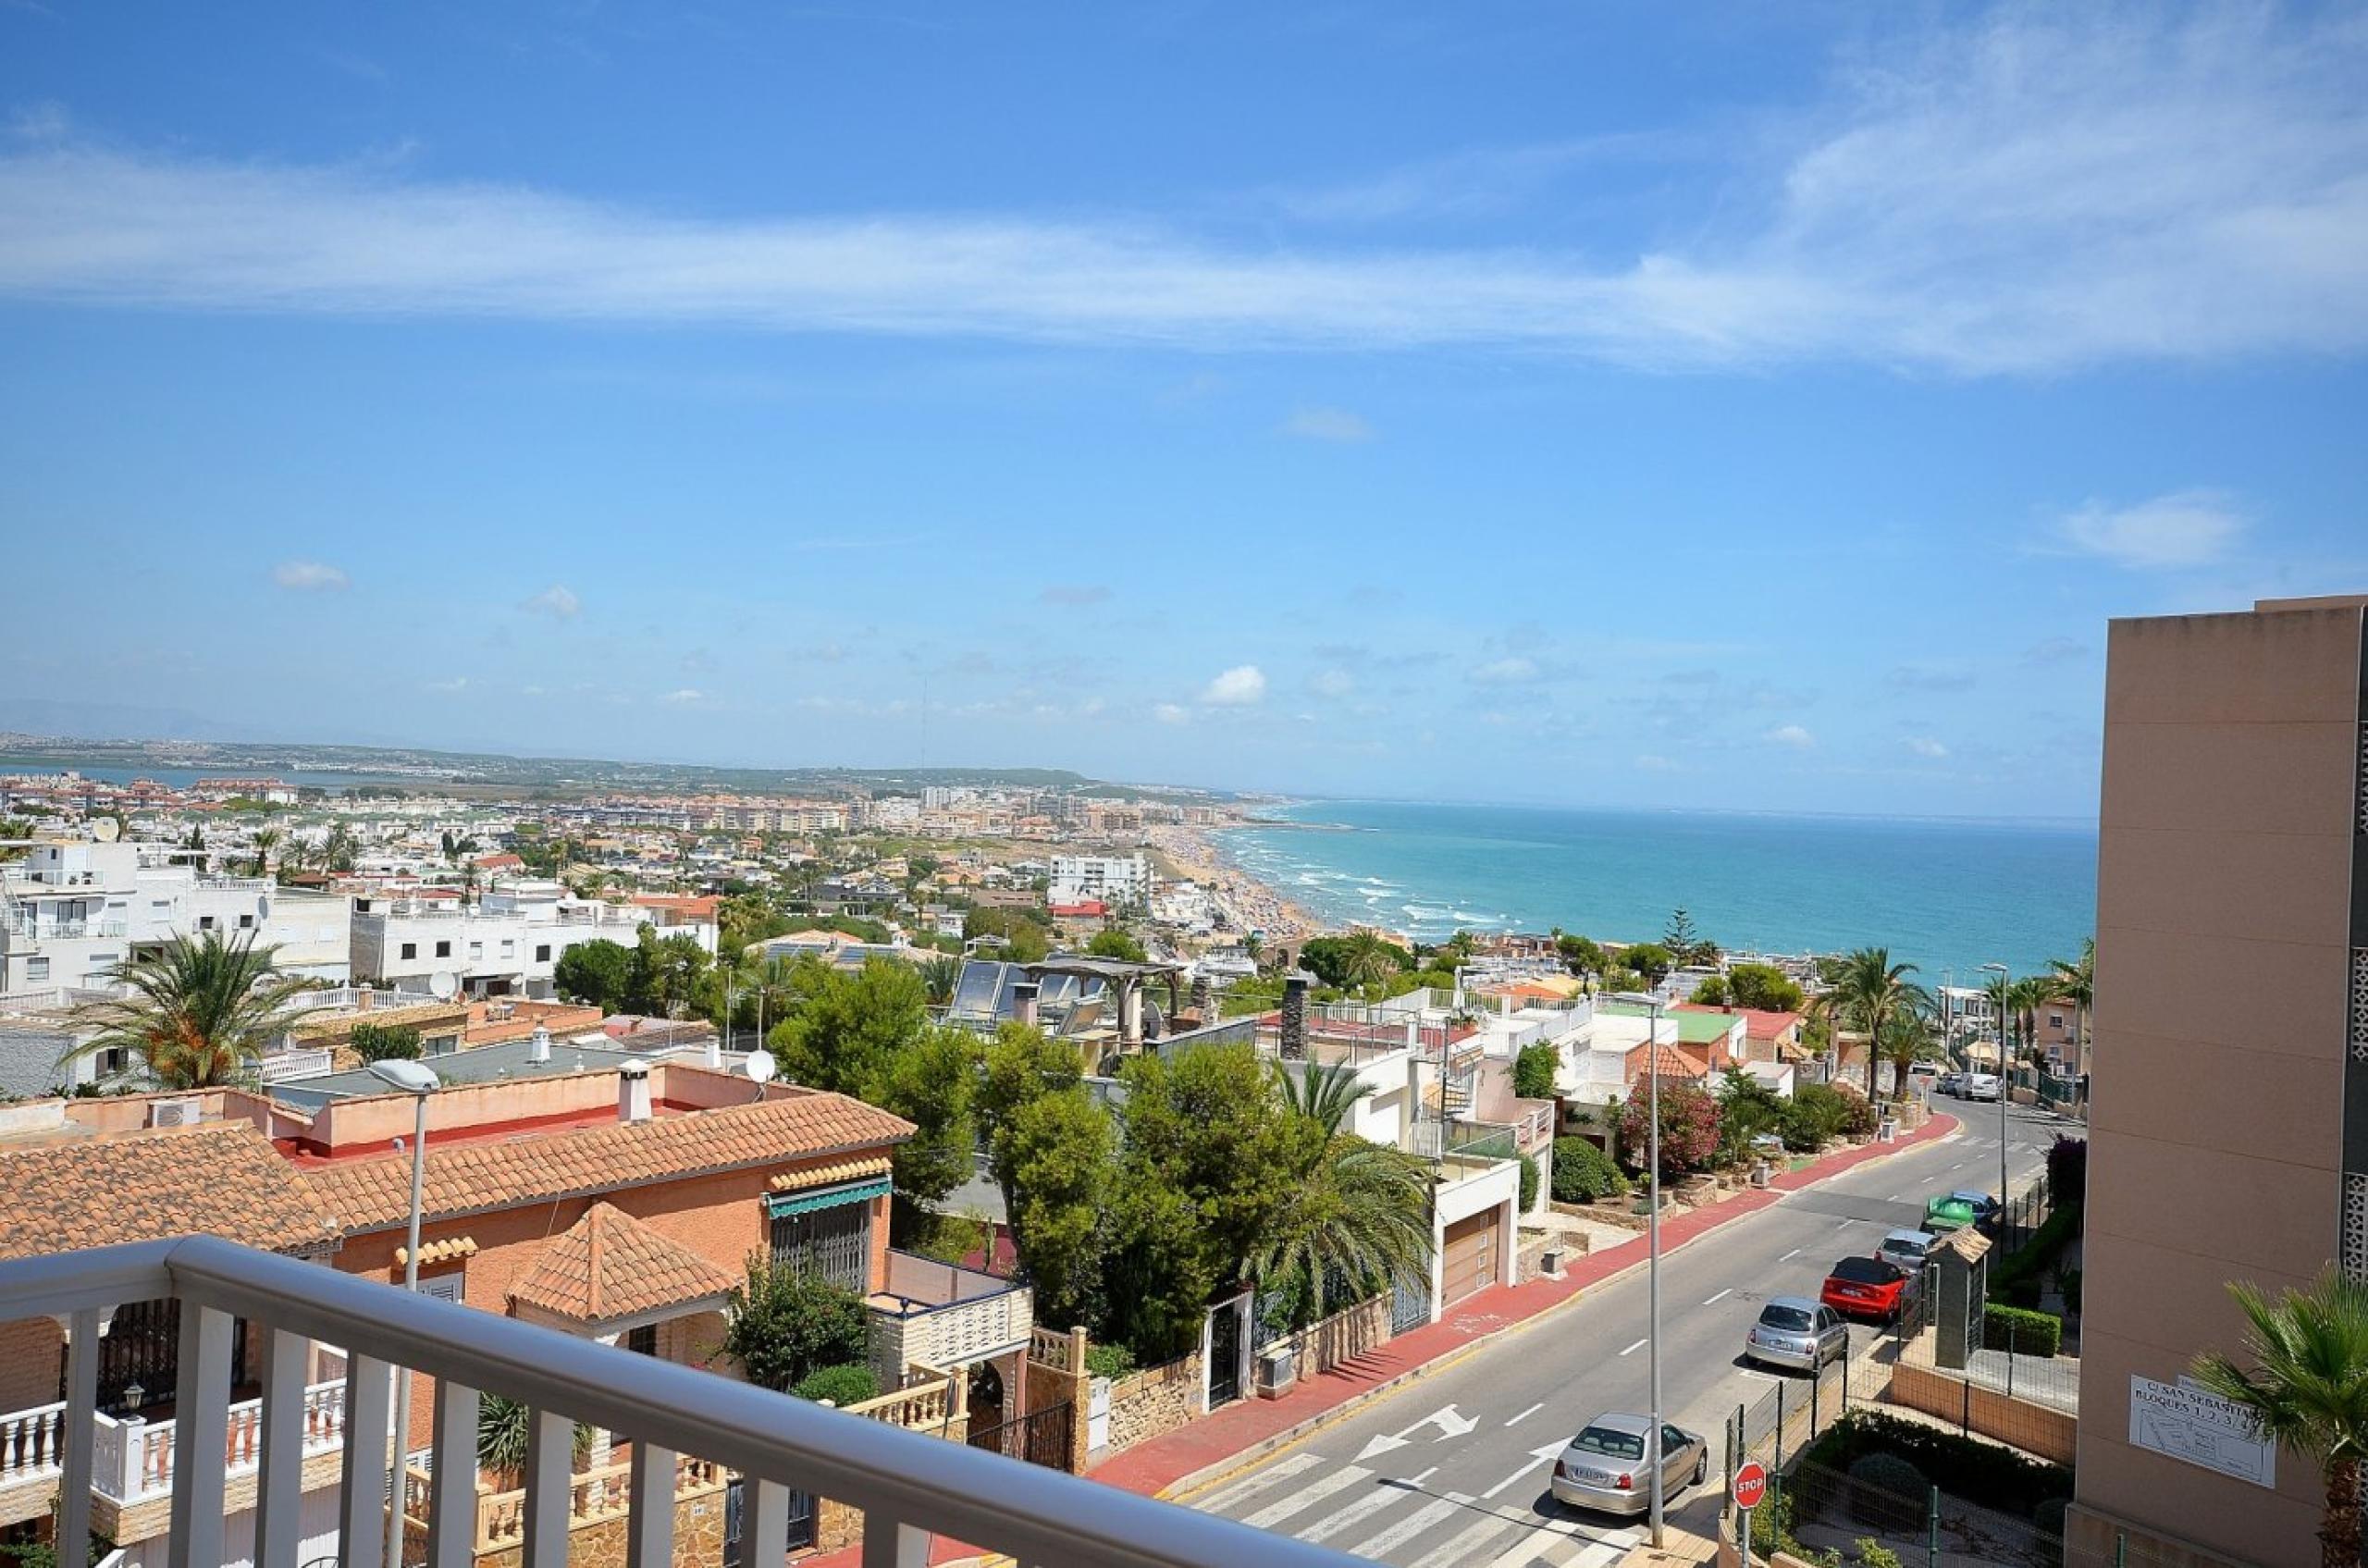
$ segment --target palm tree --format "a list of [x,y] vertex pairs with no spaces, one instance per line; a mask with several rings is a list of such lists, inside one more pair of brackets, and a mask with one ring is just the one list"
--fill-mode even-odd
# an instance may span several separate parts
[[1893,1093],[1894,1100],[1905,1097],[1908,1069],[1914,1063],[1926,1057],[1935,1046],[1934,1012],[1929,999],[1919,989],[1910,987],[1908,1003],[1888,1016],[1883,1029],[1873,1042],[1873,1048],[1881,1060],[1893,1068]]
[[283,835],[278,829],[264,828],[256,832],[253,838],[253,856],[250,876],[260,877],[267,875],[273,851],[279,846]]
[[297,1000],[313,987],[311,981],[278,970],[275,946],[256,946],[252,933],[233,943],[209,931],[195,940],[177,938],[159,952],[126,959],[106,971],[106,981],[126,994],[84,1005],[73,1014],[77,1026],[95,1032],[60,1056],[60,1065],[120,1048],[137,1057],[161,1087],[177,1090],[216,1087],[247,1078],[271,1041],[300,1010]]
[[1403,1150],[1368,1141],[1348,1126],[1354,1105],[1372,1091],[1344,1066],[1308,1066],[1296,1076],[1276,1064],[1275,1080],[1289,1113],[1301,1128],[1300,1158],[1290,1174],[1289,1197],[1268,1239],[1252,1259],[1252,1274],[1268,1288],[1296,1279],[1306,1285],[1302,1318],[1310,1321],[1344,1303],[1339,1293],[1367,1294],[1421,1268],[1430,1251],[1430,1182],[1425,1165]]
[[1920,988],[1906,979],[1918,967],[1908,963],[1893,964],[1886,948],[1868,947],[1844,955],[1836,968],[1831,987],[1812,1003],[1813,1009],[1822,1015],[1837,1037],[1845,1027],[1863,1032],[1868,1042],[1867,1092],[1869,1102],[1877,1098],[1877,1045],[1890,1019],[1922,994]]
[[759,1043],[765,1040],[765,1019],[769,1004],[777,1003],[794,994],[795,966],[790,959],[771,956],[758,961],[748,975],[747,988],[756,1001]]
[[2250,1371],[2218,1352],[2199,1356],[2192,1364],[2193,1377],[2204,1389],[2243,1406],[2255,1416],[2263,1434],[2320,1467],[2325,1500],[2319,1537],[2325,1568],[2354,1568],[2361,1562],[2362,1534],[2359,1501],[2368,1448],[2368,1288],[2330,1267],[2306,1290],[2286,1290],[2274,1303],[2256,1285],[2234,1281],[2227,1287],[2249,1323],[2242,1348],[2256,1365]]
[[1372,930],[1358,930],[1344,941],[1341,951],[1342,974],[1350,988],[1360,990],[1382,984],[1399,971],[1398,953],[1393,945]]
[[942,955],[922,962],[919,971],[927,991],[929,1003],[933,1006],[944,1006],[951,1003],[962,969],[962,960],[951,956]]
[[2078,960],[2051,959],[2048,980],[2051,998],[2071,1003],[2075,1011],[2074,1068],[2076,1076],[2087,1060],[2086,1041],[2087,1019],[2093,1004],[2094,937],[2085,938]]

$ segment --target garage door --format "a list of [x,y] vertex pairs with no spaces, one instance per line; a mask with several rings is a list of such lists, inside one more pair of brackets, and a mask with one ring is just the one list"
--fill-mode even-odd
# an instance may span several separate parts
[[1498,1281],[1500,1275],[1498,1210],[1492,1208],[1450,1224],[1447,1228],[1442,1260],[1442,1303],[1449,1306]]

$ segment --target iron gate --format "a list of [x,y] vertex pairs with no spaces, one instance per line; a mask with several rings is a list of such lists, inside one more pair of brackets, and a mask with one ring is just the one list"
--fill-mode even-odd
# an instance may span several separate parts
[[986,1427],[970,1431],[968,1444],[1049,1468],[1068,1472],[1073,1459],[1075,1404],[1067,1401]]
[[[788,1526],[783,1554],[809,1548],[816,1544],[817,1511],[815,1496],[804,1491],[791,1491],[788,1500]],[[739,1568],[745,1560],[743,1546],[745,1510],[743,1479],[734,1475],[728,1483],[725,1497],[724,1568]]]

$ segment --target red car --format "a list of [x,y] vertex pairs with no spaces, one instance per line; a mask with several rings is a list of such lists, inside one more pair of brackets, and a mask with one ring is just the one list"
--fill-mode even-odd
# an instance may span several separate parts
[[1856,1256],[1843,1259],[1834,1266],[1821,1289],[1820,1302],[1844,1315],[1894,1321],[1916,1301],[1917,1278],[1888,1261],[1876,1257]]

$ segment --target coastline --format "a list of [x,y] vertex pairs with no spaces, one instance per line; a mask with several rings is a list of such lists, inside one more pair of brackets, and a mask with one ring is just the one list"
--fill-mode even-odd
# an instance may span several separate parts
[[1157,830],[1151,838],[1154,847],[1189,878],[1210,889],[1238,928],[1261,930],[1267,944],[1290,944],[1325,932],[1328,924],[1303,906],[1285,897],[1276,888],[1231,863],[1217,846],[1211,831],[1195,827]]

